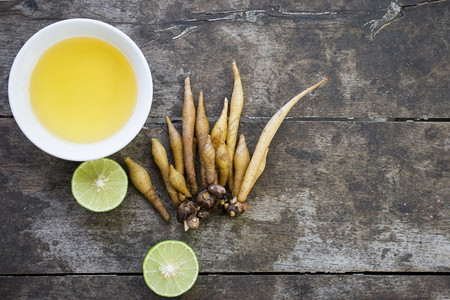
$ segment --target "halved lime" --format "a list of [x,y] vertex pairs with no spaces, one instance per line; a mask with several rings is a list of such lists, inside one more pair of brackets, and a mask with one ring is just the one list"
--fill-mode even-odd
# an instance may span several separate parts
[[199,267],[197,256],[191,247],[182,241],[171,240],[167,240],[158,243],[149,250],[143,262],[143,273],[146,284],[158,295],[168,297],[176,297],[188,291],[194,284],[198,277]]
[[126,173],[120,165],[112,159],[104,158],[95,160],[83,162],[78,166],[73,175],[71,184],[72,188],[72,192],[74,197],[80,205],[91,211],[98,212],[103,212],[111,210],[120,205],[126,195],[128,186],[128,178]]

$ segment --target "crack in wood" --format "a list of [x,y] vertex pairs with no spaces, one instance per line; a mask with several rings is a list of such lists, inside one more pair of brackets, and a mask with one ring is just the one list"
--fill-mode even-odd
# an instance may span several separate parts
[[[176,29],[181,27],[185,27],[180,34],[176,35],[171,39],[177,39],[182,37],[193,31],[206,22],[239,22],[262,23],[264,18],[288,18],[311,17],[337,15],[338,11],[293,11],[283,10],[278,6],[277,6],[266,9],[242,10],[210,10],[199,13],[195,13],[193,19],[175,22],[179,24],[172,25],[166,28],[155,29],[154,32],[158,32]],[[196,25],[189,26],[194,23]]]
[[403,16],[403,7],[394,2],[391,2],[389,6],[385,15],[380,19],[371,20],[363,25],[363,27],[367,26],[367,24],[370,28],[370,35],[366,36],[369,40],[373,40],[374,39],[376,34],[382,30],[385,27],[397,19]]
[[192,19],[173,21],[168,24],[148,24],[146,25],[159,26],[164,26],[152,31],[154,32],[160,32],[176,30],[182,28],[181,32],[173,37],[171,38],[174,40],[182,37],[193,31],[202,25],[211,22],[237,22],[262,23],[264,22],[264,18],[301,18],[323,16],[330,16],[337,15],[338,11],[295,11],[283,10],[278,6],[277,6],[266,9],[244,10],[212,10],[196,13],[192,13],[193,17]]
[[423,5],[442,2],[446,2],[448,0],[429,0],[427,1],[420,1],[416,3],[412,4],[404,5],[400,5],[395,2],[391,2],[387,9],[386,13],[382,17],[381,19],[375,19],[367,22],[362,26],[364,27],[368,25],[370,29],[370,34],[365,37],[372,41],[378,33],[384,28],[389,25],[393,22],[396,21],[404,16],[404,9],[409,8],[418,7]]
[[199,27],[197,26],[190,26],[192,27],[188,27],[185,29],[179,34],[173,37],[172,36],[172,40],[174,40],[182,37],[192,31],[196,29],[197,28]]
[[336,15],[339,13],[336,11],[296,11],[282,10],[280,6],[274,6],[267,9],[243,10],[206,11],[201,14],[208,16],[221,16],[217,18],[209,18],[206,20],[211,21],[225,20],[240,21],[257,22],[259,18],[264,17],[297,17],[320,16]]
[[416,7],[424,5],[448,1],[449,0],[428,0],[424,1],[419,1],[415,3],[406,5],[402,5],[402,7]]

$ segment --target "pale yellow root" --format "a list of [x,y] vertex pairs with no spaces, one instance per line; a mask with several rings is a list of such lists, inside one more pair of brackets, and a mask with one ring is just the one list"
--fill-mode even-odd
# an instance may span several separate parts
[[185,86],[184,101],[182,111],[182,133],[184,154],[184,158],[186,177],[188,187],[191,193],[194,194],[197,192],[198,188],[196,176],[195,164],[194,147],[194,133],[196,113],[195,108],[194,101],[191,89],[190,80],[188,76],[185,81]]
[[264,171],[266,166],[267,156],[269,149],[267,149],[264,157],[253,180],[251,184],[250,190],[252,189],[256,182]]
[[150,177],[148,173],[142,166],[135,162],[129,157],[125,157],[125,162],[128,168],[129,172],[130,179],[133,184],[139,192],[141,192],[154,208],[158,211],[161,216],[165,221],[169,221],[170,215],[166,209],[162,201],[158,195],[153,188]]
[[228,104],[228,100],[229,99],[225,98],[222,111],[211,132],[211,138],[215,149],[217,150],[218,147],[222,139],[225,143],[226,142],[227,134],[227,122]]
[[[186,196],[187,197],[191,199],[192,195],[188,189],[185,180],[184,176],[179,173],[171,164],[169,168],[170,168],[169,175],[171,185],[179,192]],[[185,200],[183,200],[179,199],[181,202]]]
[[267,153],[267,151],[272,140],[278,129],[289,111],[302,97],[311,92],[327,81],[329,79],[327,78],[305,90],[293,98],[275,113],[266,125],[260,136],[254,152],[245,174],[240,189],[238,196],[238,201],[245,202],[254,183],[262,162]]
[[171,147],[174,160],[175,168],[178,172],[184,175],[184,157],[183,142],[181,134],[178,131],[172,123],[169,117],[165,115],[165,119],[168,126],[169,137],[170,147]]
[[234,160],[234,181],[232,193],[232,197],[237,197],[242,180],[245,174],[247,168],[250,161],[250,154],[246,142],[244,135],[240,135],[239,141],[235,151]]
[[[244,100],[244,96],[243,91],[242,84],[239,72],[235,61],[233,61],[232,66],[233,66],[234,82],[234,86],[230,104],[230,110],[228,122],[227,135],[226,141],[228,149],[229,154],[231,161],[234,161],[234,154],[236,146],[237,137],[240,118],[242,112]],[[233,164],[230,164],[230,168],[228,184],[229,189],[233,191],[233,185],[234,181],[233,176],[234,175],[233,168]]]
[[229,156],[228,150],[225,143],[224,142],[222,137],[216,150],[216,165],[219,171],[219,182],[218,180],[219,185],[224,186],[226,185],[229,175],[229,170],[230,170],[229,166],[231,162]]
[[206,171],[206,175],[208,186],[212,184],[214,184],[218,183],[218,178],[217,173],[215,167],[215,159],[216,155],[214,147],[212,143],[210,135],[208,135],[207,140],[203,153],[203,158],[205,163]]
[[182,202],[186,200],[187,198],[185,195],[179,192],[178,195],[179,202]]
[[169,171],[170,173],[169,163],[166,151],[164,147],[156,138],[151,138],[152,148],[152,155],[156,165],[158,166],[170,198],[175,205],[178,205],[179,201],[178,197],[178,193],[175,188],[171,185],[170,180]]
[[209,134],[209,122],[206,115],[204,107],[204,102],[202,90],[199,95],[198,103],[197,108],[197,113],[195,130],[199,156],[200,164],[199,163],[200,171],[199,169],[200,180],[200,184],[203,189],[207,188],[206,173],[205,164],[203,160],[203,156],[202,153],[204,146],[206,142],[207,135]]

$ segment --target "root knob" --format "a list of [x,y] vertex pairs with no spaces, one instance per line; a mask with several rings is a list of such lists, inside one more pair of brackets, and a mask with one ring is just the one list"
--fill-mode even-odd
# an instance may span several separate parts
[[226,193],[226,188],[218,184],[212,184],[208,186],[208,191],[215,196],[219,198],[222,198]]
[[195,216],[196,210],[195,206],[193,202],[189,200],[188,200],[180,203],[177,208],[177,219],[179,222],[183,222],[185,220],[190,216],[193,215]]
[[198,218],[194,215],[190,215],[187,220],[187,224],[189,227],[189,228],[194,230],[198,228],[199,226],[199,222],[200,224],[199,218]]
[[237,217],[243,214],[247,209],[249,204],[247,203],[243,203],[236,201],[232,201],[235,203],[231,203],[231,202],[227,205],[225,205],[225,210],[226,208],[227,214],[231,217]]

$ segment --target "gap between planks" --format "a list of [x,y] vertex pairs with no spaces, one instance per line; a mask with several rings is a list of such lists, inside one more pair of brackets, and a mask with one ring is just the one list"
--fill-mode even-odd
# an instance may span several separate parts
[[[199,276],[365,276],[436,276],[450,276],[450,272],[394,272],[384,271],[378,272],[369,271],[367,272],[295,272],[199,272]],[[37,274],[0,274],[0,279],[3,277],[49,277],[72,276],[142,276],[142,273],[136,272],[131,272],[129,273],[59,273]]]
[[[372,122],[376,123],[389,122],[450,122],[450,118],[380,118],[364,118],[344,117],[338,118],[334,117],[330,118],[312,117],[304,117],[300,118],[286,117],[285,121],[291,121],[298,122],[296,121],[323,122],[344,122],[348,121],[353,122]],[[270,117],[241,117],[240,120],[244,122],[257,121],[266,121],[270,119]],[[147,123],[151,124],[155,124],[166,123],[165,119],[161,117],[149,117]],[[171,122],[181,122],[183,118],[179,117],[171,117]],[[0,115],[0,119],[9,119],[14,118],[12,115]],[[217,121],[218,117],[207,118],[211,121]]]
[[[392,122],[450,122],[450,118],[356,118],[350,117],[344,118],[335,118],[305,117],[299,118],[287,117],[283,122],[296,122],[300,121],[307,122],[371,122],[375,123]],[[268,121],[271,117],[241,117],[240,122],[261,121]],[[147,121],[148,124],[165,124],[166,122],[164,118],[154,118],[150,117]],[[176,123],[182,121],[182,117],[171,117],[171,121]],[[210,122],[215,122],[219,118],[208,118]]]

